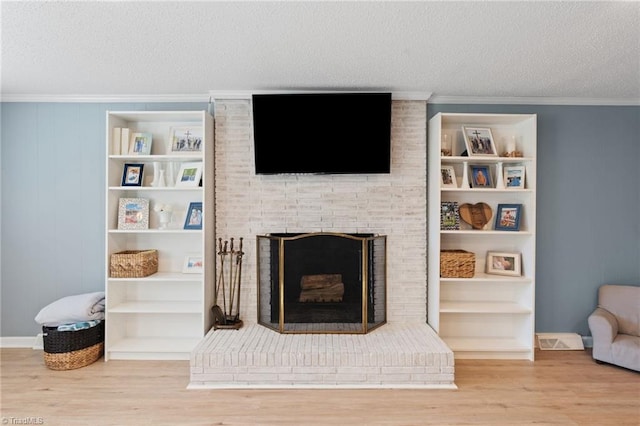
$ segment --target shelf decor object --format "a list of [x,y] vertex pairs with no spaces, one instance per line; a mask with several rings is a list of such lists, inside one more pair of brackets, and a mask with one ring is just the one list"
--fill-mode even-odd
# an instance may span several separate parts
[[446,134],[443,134],[441,150],[441,155],[444,156],[451,156],[452,154],[452,147],[451,140],[449,134],[444,133]]
[[493,188],[493,183],[491,173],[488,165],[470,165],[471,169],[472,185],[473,188]]
[[147,133],[136,132],[131,135],[131,140],[129,148],[129,154],[136,155],[150,155],[151,151],[152,141],[152,133]]
[[144,164],[140,163],[125,163],[123,169],[123,173],[121,185],[124,186],[141,186],[143,179]]
[[444,278],[472,278],[475,273],[475,254],[464,250],[442,250],[440,254],[440,276]]
[[463,126],[462,128],[466,149],[469,157],[479,156],[477,157],[496,157],[497,153],[491,129],[471,126]]
[[[428,215],[427,220],[427,322],[452,350],[456,359],[512,359],[533,361],[535,356],[536,233],[537,114],[447,113],[435,113],[428,123],[427,166]],[[450,229],[442,224],[445,203],[458,203],[460,215],[460,229]],[[442,169],[451,166],[462,179],[456,189],[442,184]],[[443,155],[442,144],[445,134],[458,136],[463,128],[463,137],[451,137],[453,156]],[[473,170],[489,170],[493,183],[490,187],[474,178]],[[468,264],[464,264],[463,256],[467,257]],[[471,267],[472,255],[476,265]]]
[[504,184],[507,189],[525,189],[525,167],[521,165],[514,165],[512,166],[504,166]]
[[202,273],[204,269],[203,257],[200,255],[189,255],[185,256],[183,268],[182,273]]
[[149,228],[149,200],[144,198],[122,198],[119,200],[118,215],[118,229],[123,230],[145,230]]
[[472,226],[473,229],[482,230],[488,222],[489,223],[492,217],[492,210],[490,206],[483,202],[474,204],[464,203],[459,207],[460,216],[464,222]]
[[510,141],[506,143],[506,148],[502,155],[504,157],[521,157],[523,156],[522,152],[517,150],[516,136],[511,136],[511,137]]
[[172,217],[173,206],[170,204],[166,204],[156,203],[153,209],[158,215],[159,227],[158,229],[167,229],[171,221]]
[[487,252],[486,267],[486,273],[489,274],[500,275],[517,276],[521,276],[521,257],[520,253],[498,252]]
[[452,202],[442,201],[441,204],[440,227],[441,230],[460,230],[460,216],[459,207],[457,202]]
[[494,229],[504,231],[519,231],[520,227],[522,208],[522,204],[499,204],[497,209]]
[[203,162],[190,162],[188,163],[182,163],[178,175],[176,182],[176,187],[195,187],[199,186],[203,171]]
[[146,250],[127,250],[111,254],[110,259],[110,277],[115,278],[140,278],[149,276],[158,272],[158,251],[154,249]]
[[214,318],[214,329],[238,329],[243,326],[243,322],[240,318],[240,303],[242,260],[244,255],[243,248],[243,238],[239,238],[239,246],[237,250],[234,247],[234,238],[223,242],[221,238],[218,239],[218,277],[215,288],[214,303],[212,310]]
[[183,126],[181,127],[173,127],[170,129],[169,142],[169,152],[174,153],[182,153],[187,154],[201,152],[203,144],[202,128],[198,127],[193,127]]
[[441,165],[441,186],[444,188],[457,188],[457,181],[454,167],[450,165]]
[[186,217],[185,218],[184,229],[196,229],[194,230],[202,229],[202,226],[204,214],[202,202],[191,202],[187,211]]

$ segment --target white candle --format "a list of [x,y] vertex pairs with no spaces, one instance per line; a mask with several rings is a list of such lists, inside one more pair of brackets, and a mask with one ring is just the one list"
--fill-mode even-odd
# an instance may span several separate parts
[[516,138],[514,135],[509,142],[508,140],[506,152],[510,153],[516,151]]

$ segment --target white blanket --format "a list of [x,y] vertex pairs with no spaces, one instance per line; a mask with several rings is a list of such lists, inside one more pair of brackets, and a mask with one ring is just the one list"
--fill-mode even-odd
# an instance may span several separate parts
[[95,320],[103,320],[105,307],[105,292],[90,293],[75,295],[62,298],[46,306],[36,315],[35,320],[39,324],[50,327],[58,326],[64,324]]

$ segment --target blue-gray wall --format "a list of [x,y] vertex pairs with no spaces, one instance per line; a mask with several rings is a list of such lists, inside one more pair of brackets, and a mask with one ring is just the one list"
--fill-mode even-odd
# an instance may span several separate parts
[[[0,336],[31,336],[40,331],[33,318],[43,306],[63,296],[104,289],[104,168],[105,118],[107,110],[200,110],[208,108],[205,103],[1,103],[1,167]],[[586,318],[595,306],[597,288],[602,283],[640,284],[640,107],[586,106],[454,105],[428,104],[429,117],[438,112],[538,113],[538,188],[536,332],[575,332],[589,335]]]

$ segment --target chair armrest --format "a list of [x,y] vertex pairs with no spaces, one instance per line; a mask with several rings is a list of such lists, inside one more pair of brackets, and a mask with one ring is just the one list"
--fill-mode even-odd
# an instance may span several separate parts
[[601,343],[608,344],[612,343],[618,333],[618,323],[614,315],[608,311],[600,307],[597,307],[588,318],[588,324],[593,338],[594,344]]

